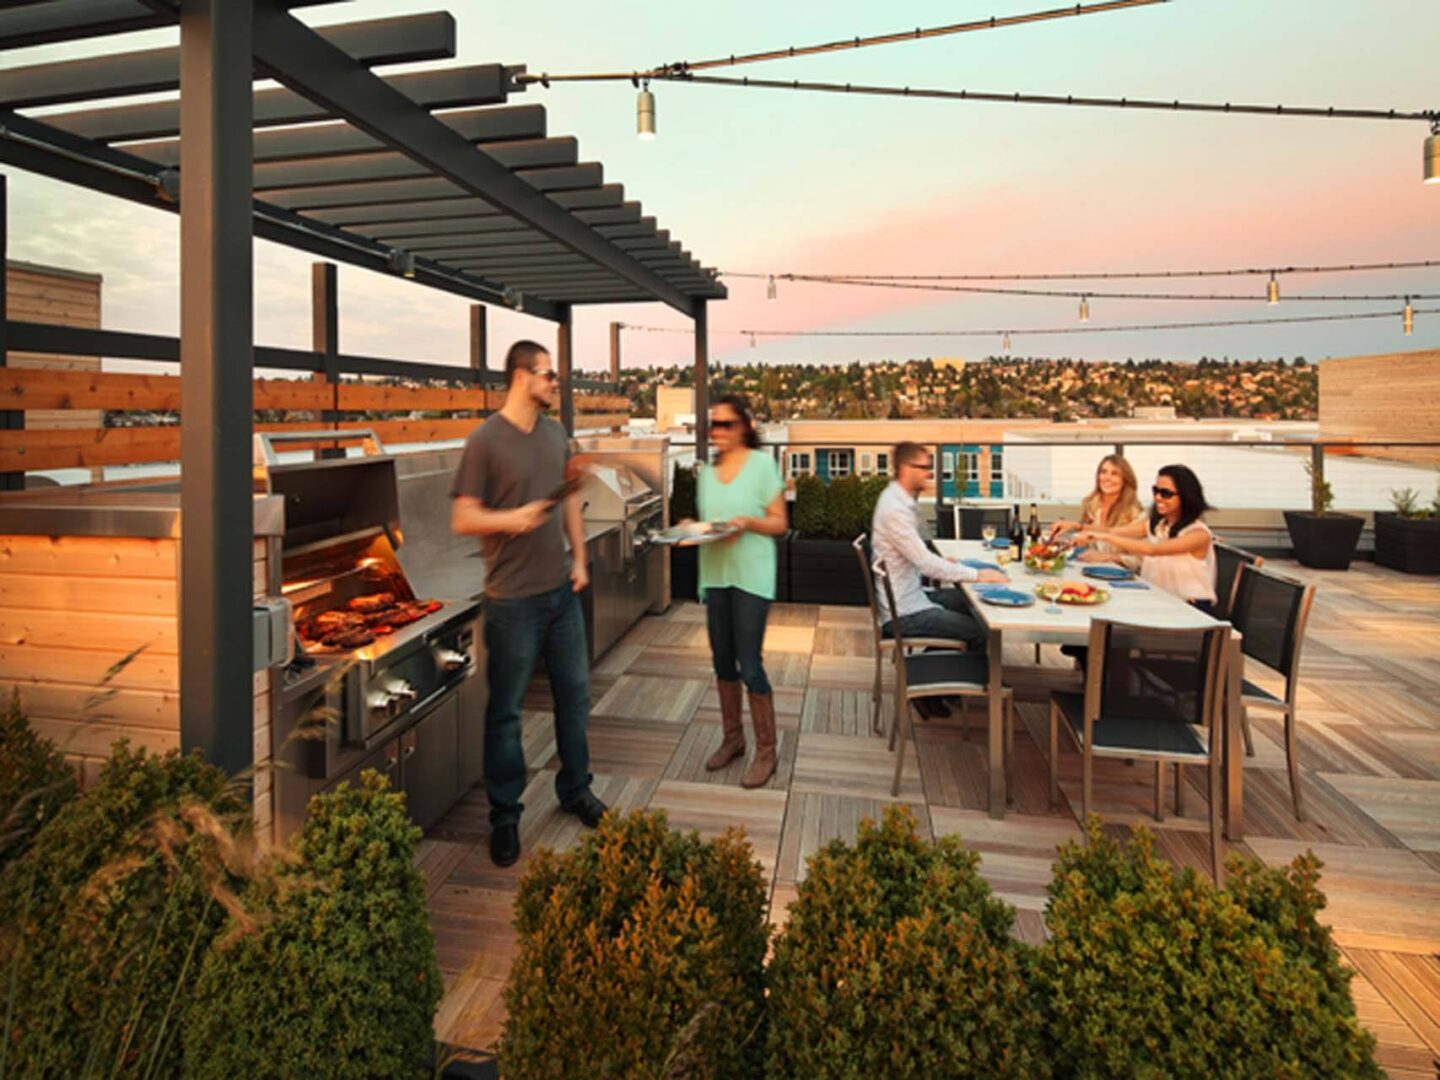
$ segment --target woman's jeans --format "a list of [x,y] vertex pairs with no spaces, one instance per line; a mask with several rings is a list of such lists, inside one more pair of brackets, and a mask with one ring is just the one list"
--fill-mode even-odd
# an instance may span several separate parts
[[734,587],[706,589],[707,626],[716,678],[729,681],[742,680],[750,693],[764,695],[772,691],[762,663],[762,650],[770,601]]
[[571,806],[590,786],[587,726],[590,703],[588,650],[581,601],[568,582],[553,591],[511,600],[484,599],[484,638],[488,654],[487,675],[489,692],[484,736],[484,773],[492,826],[518,823],[523,807],[520,800],[528,778],[521,737],[522,702],[538,659],[544,659],[553,699],[555,738],[561,766],[555,784],[561,806]]

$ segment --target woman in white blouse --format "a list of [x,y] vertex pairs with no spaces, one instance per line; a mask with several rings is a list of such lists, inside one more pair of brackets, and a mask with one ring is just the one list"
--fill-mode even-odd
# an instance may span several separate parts
[[1155,501],[1148,516],[1111,530],[1087,529],[1077,534],[1077,542],[1102,540],[1121,552],[1142,556],[1141,580],[1170,592],[1208,612],[1216,602],[1216,570],[1213,535],[1201,518],[1209,508],[1200,482],[1192,470],[1182,464],[1162,467],[1151,490]]

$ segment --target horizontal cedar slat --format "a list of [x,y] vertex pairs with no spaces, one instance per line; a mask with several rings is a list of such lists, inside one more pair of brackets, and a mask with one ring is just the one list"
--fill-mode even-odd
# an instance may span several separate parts
[[[177,620],[173,617],[128,615],[111,613],[103,617],[95,616],[80,618],[68,613],[33,609],[0,608],[0,645],[33,644],[48,647],[101,650],[117,648],[128,651],[144,644],[148,652],[170,655],[178,653]],[[247,658],[238,658],[239,662],[247,662]]]
[[33,730],[41,737],[51,739],[64,754],[92,757],[109,757],[115,740],[128,737],[132,750],[142,748],[154,753],[160,753],[179,748],[180,737],[178,727],[173,731],[118,724],[93,724],[32,714],[28,719]]
[[129,614],[175,616],[177,611],[177,592],[174,578],[127,578],[111,576],[40,575],[0,573],[0,607],[50,609],[72,612],[83,618],[83,613],[106,614],[116,612]]
[[[59,409],[148,410],[178,410],[180,406],[180,378],[175,376],[86,371],[32,370],[8,369],[0,374],[0,408],[15,410]],[[254,383],[254,408],[261,409],[319,410],[332,407],[333,387],[307,379],[256,379]]]
[[97,537],[53,537],[12,535],[0,537],[0,572],[19,574],[67,574],[175,579],[178,565],[178,541],[171,539]]
[[122,669],[105,682],[108,670],[125,658],[127,650],[87,650],[24,645],[0,645],[0,679],[22,682],[42,679],[94,688],[103,684],[124,689],[178,691],[178,661],[175,656],[143,651],[128,661]]
[[42,683],[23,680],[0,680],[0,694],[8,701],[13,690],[18,690],[22,709],[27,714],[109,727],[119,724],[163,731],[179,730],[179,692],[89,687],[48,682]]
[[355,383],[341,383],[338,387],[338,409],[344,411],[475,410],[499,407],[503,402],[503,394],[476,388],[464,389],[389,386]]

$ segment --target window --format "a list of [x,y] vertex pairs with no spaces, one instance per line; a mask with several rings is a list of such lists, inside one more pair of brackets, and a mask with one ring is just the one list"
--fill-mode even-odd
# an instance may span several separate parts
[[827,452],[828,476],[832,479],[848,476],[852,470],[852,452],[847,450],[829,450]]
[[792,479],[802,475],[808,475],[811,470],[810,454],[806,452],[791,452],[788,456],[788,476]]
[[888,452],[877,452],[876,457],[876,470],[879,475],[889,475],[890,471],[889,465]]
[[990,481],[993,488],[1001,488],[1000,493],[1003,494],[1004,474],[1003,447],[992,447],[990,451]]
[[963,455],[964,460],[966,487],[978,485],[979,479],[979,451],[966,451]]
[[873,471],[873,455],[868,452],[860,452],[859,457],[859,467],[858,471],[860,476],[865,477],[872,475]]
[[946,450],[942,454],[942,480],[947,483],[953,482],[954,478],[955,457],[954,452]]

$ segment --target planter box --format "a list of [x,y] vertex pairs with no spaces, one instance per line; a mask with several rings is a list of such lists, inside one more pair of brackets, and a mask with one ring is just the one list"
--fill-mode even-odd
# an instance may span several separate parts
[[1297,560],[1307,567],[1319,569],[1348,569],[1354,554],[1364,522],[1363,518],[1353,515],[1333,513],[1321,516],[1310,512],[1284,511],[1284,516]]
[[788,547],[789,577],[789,600],[795,603],[852,605],[866,605],[868,601],[860,566],[850,542],[845,540],[807,538],[796,536],[790,540]]
[[793,531],[788,531],[776,539],[777,549],[777,565],[776,602],[789,602],[791,598],[790,591],[790,546],[794,535]]
[[698,547],[673,547],[668,550],[671,563],[671,596],[672,602],[687,600],[693,601],[698,598]]
[[1420,519],[1406,518],[1391,512],[1377,512],[1375,516],[1375,561],[1379,565],[1413,574],[1440,574],[1440,519]]

